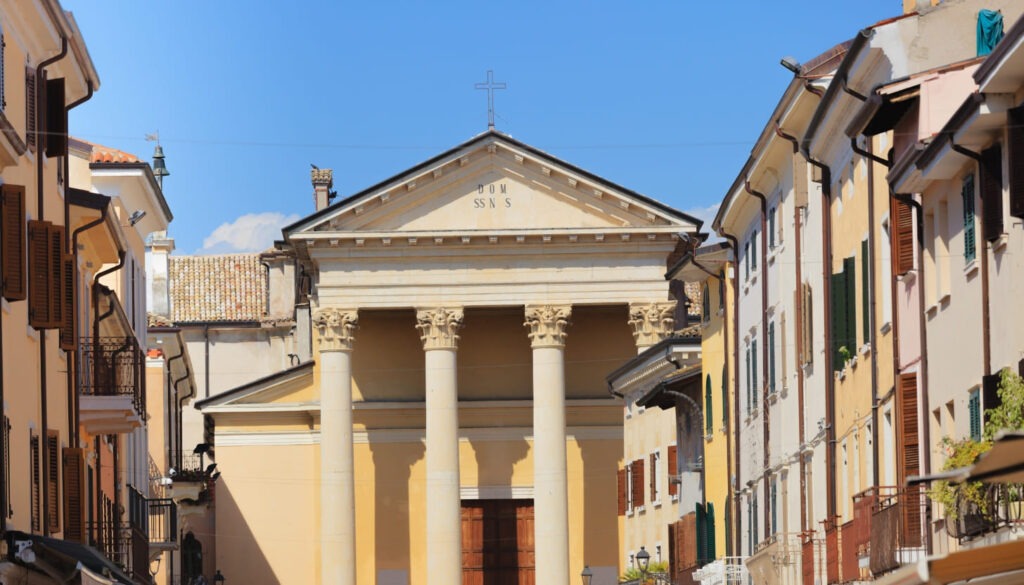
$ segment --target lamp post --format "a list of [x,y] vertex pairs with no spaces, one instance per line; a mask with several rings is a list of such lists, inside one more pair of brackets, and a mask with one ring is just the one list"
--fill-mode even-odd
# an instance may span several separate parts
[[582,581],[582,585],[591,585],[593,575],[591,570],[588,565],[585,565],[581,574]]
[[640,551],[636,554],[636,558],[642,577],[641,582],[646,583],[650,558],[650,554],[646,551],[644,546],[641,546]]
[[217,569],[215,574],[212,580],[216,583],[224,583],[225,581],[225,577],[224,577],[219,569]]

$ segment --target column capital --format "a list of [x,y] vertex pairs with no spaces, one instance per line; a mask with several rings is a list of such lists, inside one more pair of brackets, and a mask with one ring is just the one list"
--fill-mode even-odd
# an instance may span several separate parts
[[358,321],[357,309],[350,309],[325,308],[317,311],[313,317],[313,323],[318,331],[320,343],[319,352],[334,351],[349,351],[353,350],[354,331],[357,327]]
[[549,347],[564,347],[567,334],[566,329],[570,323],[572,305],[527,305],[525,309],[525,326],[530,328],[529,336],[532,348]]
[[674,329],[674,317],[676,302],[672,301],[664,302],[631,303],[629,307],[629,323],[633,328],[634,339],[638,348],[649,347],[668,337]]
[[463,327],[464,314],[461,307],[437,307],[433,308],[417,309],[417,320],[416,327],[419,331],[424,350],[439,349],[457,349],[459,337],[457,331]]

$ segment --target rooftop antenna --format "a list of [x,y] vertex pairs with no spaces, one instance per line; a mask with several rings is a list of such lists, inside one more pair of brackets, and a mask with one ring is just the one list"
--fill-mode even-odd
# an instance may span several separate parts
[[486,90],[488,95],[488,129],[494,129],[495,125],[494,120],[494,91],[499,89],[503,90],[508,88],[506,82],[494,82],[493,77],[493,70],[487,70],[487,81],[483,83],[476,83],[474,87],[478,89]]

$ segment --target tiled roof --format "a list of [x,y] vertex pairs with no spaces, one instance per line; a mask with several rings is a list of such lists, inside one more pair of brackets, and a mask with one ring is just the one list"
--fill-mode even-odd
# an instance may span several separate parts
[[171,256],[169,260],[169,281],[171,312],[171,320],[175,323],[241,321],[259,322],[263,319],[266,302],[266,287],[264,269],[261,265],[259,254],[234,254],[230,255],[186,256]]
[[92,147],[91,148],[90,163],[137,163],[142,162],[136,155],[113,148],[101,145],[80,139],[75,139]]

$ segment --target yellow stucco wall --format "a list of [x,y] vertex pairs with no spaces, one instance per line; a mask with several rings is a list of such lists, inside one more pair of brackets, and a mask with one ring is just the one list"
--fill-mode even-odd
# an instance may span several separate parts
[[[707,278],[707,283],[710,300],[711,314],[702,329],[702,391],[710,376],[711,386],[713,429],[710,439],[705,441],[704,471],[705,475],[705,501],[714,505],[715,517],[715,558],[725,557],[727,507],[729,491],[729,470],[728,429],[732,427],[723,420],[724,416],[731,416],[731,404],[733,393],[732,367],[727,373],[727,402],[723,402],[723,371],[726,365],[725,331],[728,326],[727,317],[731,319],[726,310],[719,310],[719,293],[722,286],[726,287],[726,306],[732,297],[731,282],[727,277],[724,285],[716,278]],[[702,406],[707,414],[706,401]]]

